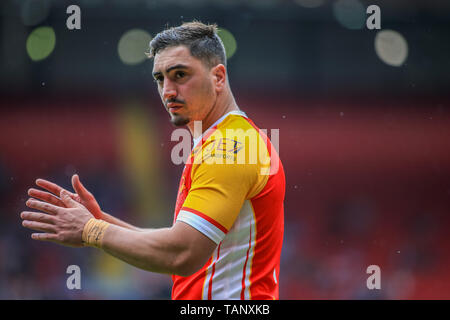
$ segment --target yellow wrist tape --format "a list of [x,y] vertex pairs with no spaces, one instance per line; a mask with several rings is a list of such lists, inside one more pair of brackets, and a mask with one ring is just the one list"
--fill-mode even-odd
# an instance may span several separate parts
[[110,224],[102,220],[91,218],[85,225],[82,234],[82,241],[85,246],[91,246],[101,248],[102,244],[103,237],[106,230]]

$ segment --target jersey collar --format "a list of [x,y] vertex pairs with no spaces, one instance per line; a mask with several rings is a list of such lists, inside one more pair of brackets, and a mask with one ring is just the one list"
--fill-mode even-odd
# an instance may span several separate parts
[[204,134],[214,127],[221,123],[226,118],[230,115],[240,115],[246,117],[247,117],[246,113],[240,110],[234,110],[227,113],[220,118],[214,123],[206,130],[204,132],[202,135],[195,139],[193,137],[193,150],[197,145],[200,142],[204,136]]

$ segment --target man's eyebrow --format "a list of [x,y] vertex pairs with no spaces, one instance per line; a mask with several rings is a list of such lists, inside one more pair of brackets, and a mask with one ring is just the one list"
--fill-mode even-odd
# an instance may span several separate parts
[[[185,65],[181,64],[177,64],[177,65],[172,66],[166,69],[166,73],[168,73],[173,70],[176,69],[188,69],[189,67]],[[154,77],[161,74],[161,72],[159,71],[155,72],[153,72],[153,75]]]

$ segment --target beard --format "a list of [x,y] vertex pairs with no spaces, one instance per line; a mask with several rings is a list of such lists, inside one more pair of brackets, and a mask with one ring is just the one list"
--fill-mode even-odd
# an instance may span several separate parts
[[187,117],[184,117],[178,114],[172,114],[171,117],[170,121],[174,126],[179,127],[187,125],[190,121],[191,120]]

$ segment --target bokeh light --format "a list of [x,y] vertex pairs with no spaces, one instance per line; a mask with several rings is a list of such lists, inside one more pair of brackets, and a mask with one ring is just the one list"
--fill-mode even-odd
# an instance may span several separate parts
[[408,44],[406,40],[399,32],[392,30],[382,30],[377,33],[375,39],[375,50],[379,58],[384,62],[389,65],[398,67],[404,64],[407,58],[408,54]]
[[145,54],[148,50],[148,45],[152,38],[150,34],[146,31],[141,29],[133,29],[124,33],[120,39],[118,45],[118,54],[121,60],[124,64],[131,65],[136,65],[143,62],[147,58]]
[[53,51],[55,47],[56,39],[55,33],[52,27],[45,26],[34,29],[28,37],[26,43],[26,50],[30,58],[34,61],[39,61],[44,59],[48,57]]
[[366,14],[365,9],[363,5],[360,1],[356,0],[337,0],[333,5],[333,12],[337,20],[340,24],[346,28],[354,30],[355,29],[362,29],[365,24],[366,18]]
[[229,59],[233,56],[237,49],[237,43],[235,39],[235,38],[231,32],[223,28],[219,28],[218,33],[218,35],[221,39],[224,45],[226,51],[226,55],[227,59]]

